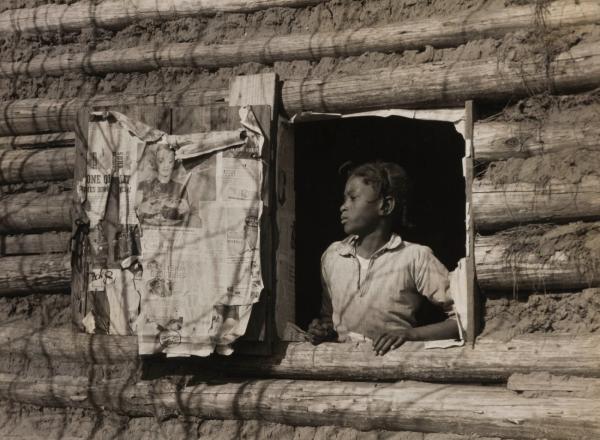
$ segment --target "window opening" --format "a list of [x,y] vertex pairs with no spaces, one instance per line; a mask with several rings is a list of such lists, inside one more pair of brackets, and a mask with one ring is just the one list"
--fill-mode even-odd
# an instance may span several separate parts
[[[462,167],[465,141],[450,122],[416,120],[396,116],[387,118],[375,117],[360,117],[296,123],[295,129],[296,248],[296,323],[305,329],[311,319],[318,315],[321,301],[320,256],[330,243],[345,237],[340,221],[340,207],[346,177],[337,172],[346,161],[356,165],[375,160],[391,161],[402,165],[410,176],[413,189],[404,221],[398,222],[395,228],[403,239],[431,247],[438,259],[450,270],[454,270],[459,259],[465,256],[465,183]],[[443,319],[443,315],[424,302],[426,308],[418,316],[420,326]]]

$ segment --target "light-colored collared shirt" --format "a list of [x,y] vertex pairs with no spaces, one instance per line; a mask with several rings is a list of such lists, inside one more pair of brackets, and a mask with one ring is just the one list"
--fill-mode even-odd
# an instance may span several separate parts
[[390,240],[370,257],[366,270],[361,270],[356,251],[357,236],[350,236],[342,241],[334,242],[324,253],[321,260],[323,291],[322,318],[326,319],[331,318],[341,341],[345,340],[348,333],[358,333],[374,340],[386,331],[409,328],[416,325],[415,313],[425,298],[442,307],[448,316],[452,315],[452,299],[449,292],[449,275],[447,270],[428,247],[404,241],[396,234],[392,234]]

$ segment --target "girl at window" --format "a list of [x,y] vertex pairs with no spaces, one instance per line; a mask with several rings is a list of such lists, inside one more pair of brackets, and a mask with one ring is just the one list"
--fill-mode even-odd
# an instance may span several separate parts
[[[334,340],[345,341],[357,334],[372,340],[375,353],[380,356],[398,347],[408,340],[431,340],[456,338],[460,332],[452,311],[452,300],[449,293],[449,273],[428,247],[405,241],[392,230],[394,219],[403,212],[410,183],[405,172],[398,164],[385,162],[371,162],[351,170],[346,184],[340,219],[348,238],[331,244],[322,256],[321,265],[323,292],[321,316],[310,323],[308,331],[315,343]],[[423,301],[430,301],[444,310],[448,319],[438,323],[417,327],[415,315]]]

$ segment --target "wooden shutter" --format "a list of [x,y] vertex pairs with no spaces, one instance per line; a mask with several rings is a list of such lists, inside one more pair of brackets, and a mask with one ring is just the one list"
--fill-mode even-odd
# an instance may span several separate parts
[[275,292],[275,321],[278,338],[286,341],[285,330],[288,322],[296,323],[295,268],[295,159],[294,125],[280,117],[278,124],[275,167],[276,213],[275,217],[277,238],[275,275],[276,279]]
[[465,178],[466,202],[466,267],[463,275],[465,279],[467,299],[467,329],[466,340],[473,345],[477,335],[480,321],[479,304],[479,294],[475,278],[475,262],[474,249],[475,233],[473,217],[472,203],[473,169],[474,165],[473,156],[473,135],[474,113],[474,104],[472,100],[465,103],[465,156],[463,160],[463,166]]
[[[276,114],[275,103],[276,78],[274,74],[239,77],[232,83],[229,103],[218,103],[202,106],[113,106],[93,109],[85,108],[79,112],[77,127],[75,178],[76,184],[85,184],[88,126],[90,112],[94,110],[114,110],[171,134],[238,129],[240,125],[239,108],[243,105],[251,105],[265,136],[265,144],[263,150],[263,162],[265,167],[263,195],[264,208],[261,229],[261,262],[265,288],[259,302],[255,304],[246,333],[236,344],[236,351],[255,354],[270,354],[273,337],[273,293],[275,284],[274,219],[274,181],[273,177],[274,147],[271,141],[277,130],[272,121]],[[73,320],[80,329],[82,319],[94,306],[94,301],[87,292],[87,251],[83,237],[86,232],[82,224],[83,216],[78,201],[74,207],[74,231],[78,237],[73,256],[72,301],[72,312]],[[108,199],[107,222],[114,216],[116,205],[115,194]],[[116,234],[116,220],[109,228],[109,234]],[[109,246],[107,253],[114,258],[114,249]]]

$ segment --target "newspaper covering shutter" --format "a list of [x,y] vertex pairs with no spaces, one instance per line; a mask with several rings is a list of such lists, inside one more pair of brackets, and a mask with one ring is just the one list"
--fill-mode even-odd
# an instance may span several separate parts
[[[231,353],[230,343],[245,332],[253,302],[257,301],[263,286],[260,261],[260,221],[262,214],[263,163],[262,152],[264,135],[250,106],[239,109],[239,129],[216,133],[187,133],[183,135],[170,135],[139,123],[117,112],[94,113],[89,122],[85,211],[90,221],[88,294],[98,303],[83,321],[88,331],[122,334],[138,332],[141,354],[161,351],[171,355],[209,355],[214,349],[225,354]],[[101,223],[116,181],[119,229],[126,236],[117,238],[111,252],[121,267],[111,267],[106,258],[93,258],[94,252],[109,246]]]

